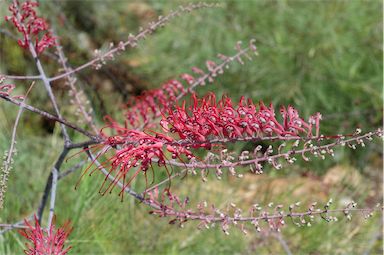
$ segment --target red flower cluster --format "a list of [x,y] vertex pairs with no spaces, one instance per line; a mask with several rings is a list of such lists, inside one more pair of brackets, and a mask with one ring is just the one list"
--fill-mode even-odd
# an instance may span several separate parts
[[38,55],[42,52],[47,48],[56,45],[56,39],[49,30],[49,26],[43,18],[37,16],[37,12],[33,9],[39,5],[37,2],[26,1],[20,6],[19,1],[14,1],[16,2],[9,6],[9,11],[13,14],[10,16],[6,16],[5,19],[7,21],[11,21],[19,32],[23,34],[23,39],[18,39],[18,44],[25,49],[29,49],[29,44],[34,42],[35,49]]
[[28,227],[28,229],[20,231],[20,235],[21,234],[33,244],[27,244],[27,250],[23,251],[28,255],[65,255],[72,247],[65,247],[65,242],[73,228],[69,227],[69,222],[65,223],[61,228],[55,229],[55,226],[52,224],[49,230],[42,229],[38,222],[38,221],[35,215],[35,226],[33,226],[25,219],[25,223]]
[[[133,127],[137,127],[142,124],[147,124],[150,119],[161,116],[161,111],[165,108],[171,103],[175,102],[177,98],[186,93],[186,90],[181,82],[175,79],[172,79],[162,85],[161,89],[156,89],[145,91],[142,95],[135,97],[128,102],[126,106],[128,109],[125,114],[127,122],[126,125],[129,124]],[[192,85],[196,80],[193,76],[185,73],[179,76],[189,85]]]
[[[118,181],[123,180],[124,186],[123,190],[127,187],[136,176],[142,171],[145,173],[151,167],[153,162],[155,162],[160,166],[166,166],[166,153],[170,153],[173,159],[177,158],[181,159],[181,156],[185,156],[190,159],[194,156],[188,149],[175,143],[174,142],[173,138],[157,133],[152,135],[136,130],[128,130],[118,126],[115,122],[109,127],[117,130],[118,135],[107,137],[104,143],[104,148],[101,154],[105,154],[111,147],[115,148],[114,155],[101,165],[110,167],[109,173],[117,171],[114,181],[104,190],[103,194],[116,185]],[[126,179],[130,169],[139,166],[140,166],[136,172],[130,176],[129,180]],[[104,188],[105,180],[104,182],[100,190]],[[102,136],[106,136],[102,132]]]
[[[182,141],[166,135],[154,132],[150,134],[140,131],[127,129],[127,125],[121,126],[109,116],[105,117],[106,128],[114,131],[116,135],[109,136],[101,129],[100,134],[105,138],[102,149],[98,156],[105,155],[113,147],[115,153],[99,166],[94,168],[93,172],[102,167],[109,168],[109,173],[115,173],[114,181],[104,188],[108,175],[100,189],[103,194],[113,189],[120,180],[125,184],[120,195],[124,190],[140,172],[146,172],[154,162],[159,166],[164,166],[167,170],[167,153],[174,159],[179,159],[183,162],[183,157],[190,159],[195,157],[189,148],[205,148],[210,149],[212,145],[208,139],[216,137],[224,138],[261,137],[266,135],[289,136],[296,136],[303,133],[312,138],[312,129],[316,128],[316,137],[318,135],[321,116],[319,113],[310,117],[308,122],[304,121],[293,107],[282,107],[280,111],[283,120],[281,124],[275,117],[275,111],[272,105],[267,106],[262,102],[256,105],[250,100],[246,100],[243,96],[235,107],[230,99],[225,96],[217,102],[215,95],[212,93],[200,99],[197,98],[196,94],[192,94],[192,105],[187,108],[185,102],[180,106],[171,106],[169,98],[175,98],[175,90],[184,88],[176,81],[171,81],[165,85],[167,93],[160,90],[152,90],[149,95],[143,95],[133,112],[131,116],[140,109],[141,116],[146,116],[149,111],[155,114],[159,109],[156,104],[158,100],[163,110],[163,117],[160,123],[165,132],[176,133]],[[128,174],[133,167],[138,167],[135,173]],[[137,119],[132,118],[132,124],[136,123]],[[157,99],[153,99],[155,94]],[[84,174],[88,171],[89,167]]]
[[250,100],[245,100],[243,96],[237,106],[234,106],[230,98],[225,96],[217,103],[215,95],[212,93],[200,99],[194,94],[192,96],[192,105],[186,109],[185,102],[181,105],[174,108],[168,107],[164,113],[160,124],[166,132],[170,131],[179,135],[181,139],[186,139],[193,141],[206,142],[209,136],[229,138],[237,138],[245,136],[254,136],[259,137],[265,135],[272,135],[285,136],[289,135],[296,136],[300,133],[305,133],[308,137],[312,137],[312,128],[316,127],[316,135],[318,135],[320,116],[319,112],[310,118],[308,122],[299,117],[297,110],[290,106],[286,108],[282,107],[280,111],[283,118],[283,123],[279,123],[275,117],[275,111],[272,104],[268,107],[261,101],[257,106]]

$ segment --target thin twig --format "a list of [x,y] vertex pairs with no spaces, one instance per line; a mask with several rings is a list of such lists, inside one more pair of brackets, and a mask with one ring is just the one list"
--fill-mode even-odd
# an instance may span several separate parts
[[[28,42],[29,50],[32,56],[35,61],[35,63],[40,75],[40,79],[41,79],[47,92],[49,97],[57,116],[61,119],[62,119],[62,117],[55,97],[52,90],[50,82],[47,76],[46,75],[44,70],[38,57],[38,55],[32,42],[27,33],[24,34],[25,38],[25,41]],[[61,123],[61,128],[65,143],[65,145],[69,143],[70,143],[71,140],[69,136],[65,125]],[[21,15],[19,11],[18,10],[16,15],[19,23],[23,24]],[[19,8],[19,4],[18,4],[17,0],[13,0],[13,1],[15,8]],[[21,25],[26,32],[28,30],[23,26],[25,25]]]
[[30,216],[25,219],[19,221],[13,224],[9,224],[9,225],[10,226],[6,227],[0,231],[0,236],[9,231],[19,227],[21,225],[25,223],[25,220],[29,221],[30,220],[33,218],[33,215]]
[[169,182],[176,177],[180,176],[186,173],[188,169],[185,169],[167,178],[155,185],[154,185],[151,187],[145,190],[143,193],[144,194],[148,193],[157,188]]
[[48,222],[48,227],[46,228],[50,229],[51,226],[53,222],[52,223],[54,216],[54,210],[55,206],[56,194],[58,178],[58,174],[59,170],[54,167],[53,166],[52,173],[52,185],[50,199],[50,206]]
[[[176,211],[172,209],[165,210],[163,209],[161,216],[177,217],[182,219],[207,221],[212,222],[221,222],[225,221],[232,222],[249,222],[263,220],[271,220],[285,218],[290,217],[301,218],[305,216],[316,215],[332,214],[339,213],[344,213],[346,209],[323,210],[313,211],[309,211],[293,213],[280,213],[267,215],[263,215],[254,217],[236,217],[224,216],[226,217],[210,215],[198,213],[194,214],[190,211],[184,212]],[[370,213],[373,211],[382,211],[382,208],[352,208],[347,211],[352,212]]]
[[104,141],[103,140],[103,139],[99,137],[96,137],[92,139],[87,141],[76,143],[72,143],[67,146],[68,149],[83,148],[87,147],[91,145],[98,144]]
[[[53,183],[54,176],[53,175],[53,171],[51,171],[46,183],[42,198],[39,205],[37,213],[37,216],[40,226],[44,210],[45,207],[48,199],[49,194],[51,190]],[[54,168],[58,171],[59,171],[62,164],[70,149],[64,148],[56,162],[54,166],[52,167]]]
[[[1,235],[10,230],[17,228],[24,228],[24,226],[19,226],[22,224],[24,224],[24,219],[12,224],[0,224],[0,227],[3,227],[4,229],[0,231],[0,235]],[[82,161],[69,169],[66,171],[65,171],[58,176],[58,181],[65,177],[74,172],[78,169],[85,164],[86,161]],[[25,219],[28,221],[34,217],[32,216],[30,216]]]
[[148,35],[152,34],[155,30],[161,27],[172,18],[179,16],[183,12],[189,12],[195,9],[217,7],[218,5],[216,4],[197,3],[199,4],[191,4],[187,6],[181,6],[177,11],[172,11],[166,16],[159,17],[157,21],[150,24],[147,28],[142,30],[135,36],[129,36],[128,40],[97,57],[88,62],[69,71],[50,78],[49,81],[54,81],[60,79],[94,65],[101,61],[105,61],[108,57],[113,55],[123,50],[127,47],[136,47],[137,41],[145,39]]
[[207,79],[215,77],[219,72],[225,68],[225,66],[247,53],[250,49],[251,48],[247,47],[238,52],[238,53],[231,57],[229,57],[218,65],[211,71],[198,78],[194,83],[189,86],[187,90],[181,93],[177,96],[175,101],[177,102],[178,101],[187,94],[193,92],[195,87],[204,83]]
[[[186,139],[173,142],[169,143],[169,145],[181,145],[190,146],[200,144],[206,144],[231,143],[253,141],[251,142],[271,141],[269,142],[278,141],[296,141],[298,140],[303,141],[307,141],[311,140],[313,141],[330,140],[334,140],[339,138],[346,137],[346,135],[342,135],[324,136],[325,135],[307,137],[299,136],[293,136],[290,135],[286,136],[248,136],[232,138],[220,138],[207,139],[204,141],[199,141]],[[348,135],[351,136],[353,135]]]
[[[68,85],[69,85],[71,94],[72,94],[75,104],[76,105],[83,116],[85,121],[92,129],[95,134],[99,133],[97,129],[92,115],[88,112],[87,111],[83,101],[81,100],[81,96],[82,90],[79,91],[75,84],[76,80],[76,79],[73,74],[68,74],[70,75],[66,76]],[[59,39],[56,39],[57,41],[56,49],[59,57],[58,61],[62,66],[64,70],[64,71],[68,72],[72,70],[68,65],[67,63],[67,59],[64,54],[64,52],[61,45],[59,45]]]
[[59,174],[58,179],[59,180],[65,177],[81,168],[82,168],[87,161],[82,161],[80,162],[67,170]]
[[[198,3],[196,4],[190,4],[186,6],[180,6],[178,10],[172,11],[166,16],[160,17],[156,22],[150,23],[147,28],[142,30],[136,35],[130,35],[127,41],[122,43],[99,56],[71,70],[61,74],[55,76],[49,79],[49,83],[50,82],[61,79],[71,74],[75,73],[92,66],[100,62],[101,61],[105,61],[108,57],[113,55],[123,50],[127,47],[136,47],[138,40],[144,40],[147,36],[151,34],[157,29],[161,27],[172,18],[179,16],[184,12],[189,12],[195,9],[215,7],[220,6],[216,4]],[[40,75],[36,76],[22,76],[6,75],[2,75],[7,78],[12,79],[39,79],[43,78]]]
[[39,75],[30,76],[26,75],[26,76],[8,75],[5,75],[1,74],[0,76],[2,76],[6,78],[6,79],[19,80],[40,80],[41,78],[41,76]]
[[96,136],[81,128],[63,119],[44,111],[27,104],[26,104],[21,101],[15,99],[8,96],[2,95],[0,93],[0,98],[1,98],[7,101],[16,105],[21,106],[27,110],[38,114],[42,116],[51,120],[56,121],[88,137],[92,139],[98,140],[97,136]]
[[[269,220],[280,219],[288,217],[302,218],[306,216],[315,215],[319,215],[321,216],[325,214],[341,213],[345,214],[346,209],[338,209],[330,210],[326,208],[322,210],[320,209],[314,211],[310,210],[303,212],[290,212],[288,213],[280,212],[276,214],[262,214],[258,216],[242,217],[218,216],[206,214],[201,212],[195,213],[189,210],[185,211],[178,211],[173,208],[165,206],[160,201],[153,201],[150,199],[146,199],[119,181],[99,163],[89,150],[86,150],[87,153],[91,161],[94,162],[104,175],[118,186],[125,189],[123,191],[158,211],[152,212],[155,214],[159,214],[162,218],[167,216],[187,220],[198,220],[208,222],[253,222],[261,220]],[[372,213],[374,211],[382,211],[382,208],[349,208],[348,212]],[[103,154],[102,150],[99,154]]]
[[0,224],[0,228],[22,228],[22,229],[24,228],[28,228],[28,226],[23,225],[7,224]]
[[[56,114],[58,118],[63,119],[61,114],[55,97],[52,90],[50,82],[47,77],[38,57],[34,47],[32,43],[30,41],[29,45],[29,49],[34,59],[42,80],[45,88],[47,92],[54,109]],[[64,140],[65,144],[69,144],[71,140],[69,136],[65,125],[61,123],[61,127]]]
[[170,165],[183,167],[203,169],[209,169],[207,168],[215,169],[223,167],[224,168],[233,167],[242,165],[243,166],[254,164],[260,162],[271,161],[280,158],[284,158],[292,155],[303,154],[307,152],[316,151],[320,151],[329,149],[342,144],[347,144],[354,141],[361,140],[365,138],[375,136],[373,135],[382,136],[383,132],[380,128],[378,130],[371,132],[358,136],[353,137],[349,139],[341,139],[335,142],[319,146],[315,148],[309,147],[299,150],[291,150],[285,153],[281,153],[274,155],[266,156],[253,159],[246,160],[233,162],[212,164],[200,163],[185,163],[172,160],[165,161]]
[[[155,214],[159,214],[162,218],[167,216],[187,220],[198,220],[208,222],[254,222],[260,220],[269,220],[280,219],[290,217],[302,218],[306,216],[315,215],[320,215],[338,213],[345,213],[346,209],[336,209],[332,210],[326,209],[313,211],[309,210],[304,212],[293,212],[285,213],[281,212],[276,214],[266,215],[264,214],[259,216],[245,217],[230,217],[229,215],[225,216],[217,216],[199,212],[200,213],[194,213],[190,210],[184,211],[178,211],[173,208],[168,207],[164,205],[158,201],[153,201],[150,199],[146,199],[119,181],[116,181],[115,177],[106,170],[97,160],[88,149],[87,153],[89,157],[98,167],[105,176],[112,181],[121,188],[124,188],[124,192],[132,196],[140,201],[145,204],[157,210],[157,212],[152,212]],[[351,208],[347,211],[352,212],[370,213],[374,211],[382,211],[382,208]]]

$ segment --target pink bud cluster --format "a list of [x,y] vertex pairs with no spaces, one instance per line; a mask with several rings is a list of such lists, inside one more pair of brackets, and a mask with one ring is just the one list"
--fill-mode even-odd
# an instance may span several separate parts
[[0,76],[0,96],[3,97],[10,97],[14,99],[18,99],[20,100],[24,99],[24,96],[19,95],[15,96],[11,96],[11,94],[15,88],[15,85],[13,84],[6,84],[8,83],[3,84],[5,79],[4,77]]
[[65,247],[65,243],[72,229],[69,225],[69,222],[66,222],[63,226],[58,229],[52,224],[48,230],[43,229],[39,224],[36,215],[35,218],[35,226],[33,226],[25,219],[25,225],[29,228],[21,231],[19,233],[31,242],[27,244],[27,248],[24,252],[28,255],[65,255],[72,247]]
[[56,39],[49,30],[49,27],[47,23],[44,18],[38,17],[36,11],[33,9],[39,6],[38,2],[26,1],[20,5],[18,1],[16,1],[10,5],[9,10],[12,14],[11,16],[6,16],[5,19],[7,21],[11,21],[19,32],[23,34],[23,39],[18,39],[18,44],[25,49],[29,49],[29,44],[34,42],[35,49],[38,55],[45,50],[45,49],[56,45]]
[[3,96],[9,96],[12,92],[15,87],[15,85],[13,84],[3,84],[3,86],[0,82],[0,95]]
[[[153,206],[154,210],[150,211],[150,214],[159,215],[160,217],[165,216],[166,216],[166,214],[170,212],[174,212],[176,207],[180,208],[178,209],[186,210],[189,202],[189,198],[187,197],[183,200],[176,195],[172,193],[171,193],[170,189],[166,189],[161,193],[160,193],[158,188],[155,188],[152,192],[148,192],[149,198],[145,199]],[[177,219],[175,219],[170,221],[170,225],[171,224],[175,223]]]
[[247,136],[261,137],[265,135],[292,136],[296,136],[303,133],[312,138],[313,127],[316,129],[316,135],[318,135],[321,115],[318,113],[310,117],[308,122],[304,121],[299,115],[297,110],[291,106],[281,108],[280,112],[283,119],[282,124],[277,120],[275,115],[275,111],[272,105],[266,106],[261,100],[258,104],[254,104],[250,99],[246,100],[242,97],[236,107],[229,97],[225,96],[217,102],[215,94],[211,93],[200,99],[194,94],[192,96],[192,105],[186,108],[185,101],[181,106],[167,107],[160,124],[166,132],[177,133],[181,139],[186,139],[192,141],[205,142],[210,137],[239,138]]

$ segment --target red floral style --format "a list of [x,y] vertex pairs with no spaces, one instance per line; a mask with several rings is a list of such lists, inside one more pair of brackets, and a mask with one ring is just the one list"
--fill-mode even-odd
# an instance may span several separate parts
[[35,49],[37,54],[39,54],[45,50],[45,49],[56,45],[56,39],[49,30],[49,27],[44,18],[38,17],[36,11],[33,9],[39,6],[38,2],[27,1],[21,4],[17,1],[11,5],[10,4],[9,11],[13,14],[10,16],[6,16],[5,19],[7,21],[11,21],[19,32],[23,34],[23,39],[19,39],[18,43],[22,48],[28,49],[30,43],[34,43]]
[[65,255],[72,247],[65,247],[65,242],[73,228],[69,227],[69,222],[67,222],[61,227],[57,229],[52,223],[51,227],[47,230],[43,229],[39,224],[36,215],[35,218],[35,226],[33,226],[25,219],[25,225],[27,225],[28,229],[20,231],[20,234],[30,241],[26,244],[27,248],[24,252],[28,255]]
[[[182,161],[181,157],[184,156],[190,159],[193,157],[193,153],[184,147],[174,143],[174,139],[168,136],[159,133],[155,133],[152,135],[136,130],[127,130],[112,121],[108,127],[115,130],[119,134],[114,136],[106,136],[102,130],[101,134],[105,137],[104,148],[101,150],[102,154],[106,154],[110,148],[115,148],[114,155],[102,164],[103,167],[109,167],[109,174],[116,172],[114,179],[115,181],[111,182],[108,187],[104,188],[107,178],[105,180],[99,191],[105,190],[101,193],[105,194],[107,191],[111,191],[118,181],[122,180],[125,186],[123,188],[120,194],[122,195],[125,188],[129,186],[132,180],[141,172],[145,174],[148,169],[151,168],[154,161],[159,166],[165,166],[169,175],[169,172],[166,165],[167,153],[174,159],[178,158]],[[132,175],[128,176],[131,169],[140,166]],[[99,168],[97,166],[92,172],[93,172]]]
[[205,142],[210,137],[238,138],[245,136],[253,136],[260,137],[266,135],[289,136],[296,136],[303,132],[309,137],[313,137],[312,128],[316,127],[316,136],[318,134],[321,115],[318,113],[310,117],[308,123],[299,117],[297,110],[290,106],[286,108],[282,107],[280,111],[283,118],[283,123],[279,123],[275,117],[275,111],[272,105],[267,106],[261,101],[256,105],[250,99],[246,101],[243,96],[237,106],[233,105],[232,101],[229,97],[225,96],[217,103],[215,95],[212,93],[200,99],[194,94],[192,96],[192,105],[187,108],[184,101],[181,106],[177,106],[173,108],[169,107],[165,110],[160,124],[166,132],[177,133],[181,139],[186,139],[193,141]]
[[186,92],[183,85],[179,80],[173,79],[167,82],[159,89],[148,90],[141,95],[133,98],[127,105],[129,109],[126,113],[126,119],[128,123],[131,127],[137,127],[145,122],[145,124],[152,118],[160,116],[160,110],[171,102],[175,101],[178,94]]
[[[130,125],[133,128],[139,127],[141,125],[146,124],[153,118],[161,116],[161,111],[167,107],[171,103],[175,102],[180,95],[186,94],[186,89],[181,81],[174,79],[172,79],[163,84],[160,89],[156,89],[145,91],[142,95],[135,97],[129,101],[126,105],[128,109],[125,114],[126,120],[126,126]],[[196,80],[192,75],[185,73],[180,75],[180,78],[185,81],[189,85],[195,84]],[[195,67],[191,69],[194,70]]]

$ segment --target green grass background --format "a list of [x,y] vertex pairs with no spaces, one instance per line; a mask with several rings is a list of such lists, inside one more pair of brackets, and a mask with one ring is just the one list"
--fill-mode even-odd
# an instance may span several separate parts
[[[213,83],[197,90],[202,95],[209,91],[229,95],[236,100],[243,95],[277,105],[293,104],[305,117],[318,111],[325,116],[320,130],[325,134],[352,133],[357,126],[367,131],[381,126],[383,105],[382,22],[382,1],[221,1],[222,8],[195,11],[178,18],[140,44],[137,49],[129,50],[105,68],[116,75],[115,79],[90,69],[83,72],[79,82],[93,102],[96,112],[103,111],[116,116],[124,100],[121,90],[129,96],[142,90],[159,87],[161,83],[184,72],[189,72],[192,66],[204,67],[205,60],[215,60],[216,53],[233,54],[236,41],[241,40],[246,44],[251,37],[256,39],[260,55],[244,65],[235,64]],[[68,243],[73,246],[71,254],[284,254],[281,244],[273,236],[265,236],[252,231],[246,236],[233,227],[228,237],[218,228],[200,231],[196,229],[196,223],[190,222],[183,228],[168,224],[166,220],[149,215],[146,207],[127,197],[122,203],[115,193],[101,198],[97,192],[102,179],[96,175],[85,179],[75,192],[74,186],[80,175],[80,171],[59,182],[56,212],[59,224],[70,218],[75,228]],[[247,174],[243,180],[227,178],[221,182],[211,179],[205,184],[196,176],[173,182],[173,188],[194,201],[206,200],[224,208],[230,202],[235,202],[245,209],[255,203],[267,204],[271,201],[287,205],[296,201],[323,201],[332,196],[339,208],[344,200],[353,199],[363,206],[371,206],[382,200],[382,145],[377,139],[363,150],[353,151],[342,148],[337,149],[335,158],[324,161],[315,160],[305,164],[301,162],[280,172],[267,169],[265,176],[255,177]],[[41,13],[50,20],[59,35],[71,65],[76,66],[90,58],[93,49],[107,47],[110,41],[117,43],[158,15],[163,15],[187,1],[41,1]],[[18,153],[10,177],[5,207],[0,213],[0,222],[11,223],[30,215],[37,207],[47,176],[62,147],[58,125],[51,134],[42,130],[42,121],[38,116],[25,112],[18,130],[17,145]],[[381,214],[365,222],[357,215],[349,224],[343,217],[337,223],[326,223],[320,220],[310,228],[298,228],[289,222],[282,234],[293,254],[363,254],[368,250],[372,254],[382,254],[381,230]],[[33,63],[26,52],[22,51],[11,39],[0,35],[0,73],[36,74]],[[0,106],[0,152],[5,152],[9,146],[11,129],[18,109],[1,101]],[[16,231],[11,231],[0,237],[0,254],[21,254],[24,247],[24,241]],[[59,82],[54,87],[67,119],[76,120],[64,84]],[[47,110],[52,110],[44,92],[37,83],[29,98],[31,103]],[[323,182],[335,166],[347,171],[349,177],[327,186]],[[42,57],[47,73],[54,74],[57,67],[51,59]],[[127,73],[138,77],[140,88],[134,88],[124,79]],[[76,157],[63,164],[63,170],[77,163],[82,157]],[[18,91],[21,95],[29,83],[17,82]],[[0,1],[0,15],[5,16],[6,4]],[[143,187],[143,179],[139,178],[133,185]],[[166,177],[163,170],[157,169],[159,179]],[[0,27],[10,29],[10,25],[0,22]],[[102,113],[96,117],[102,127]],[[239,150],[247,144],[233,148]]]

